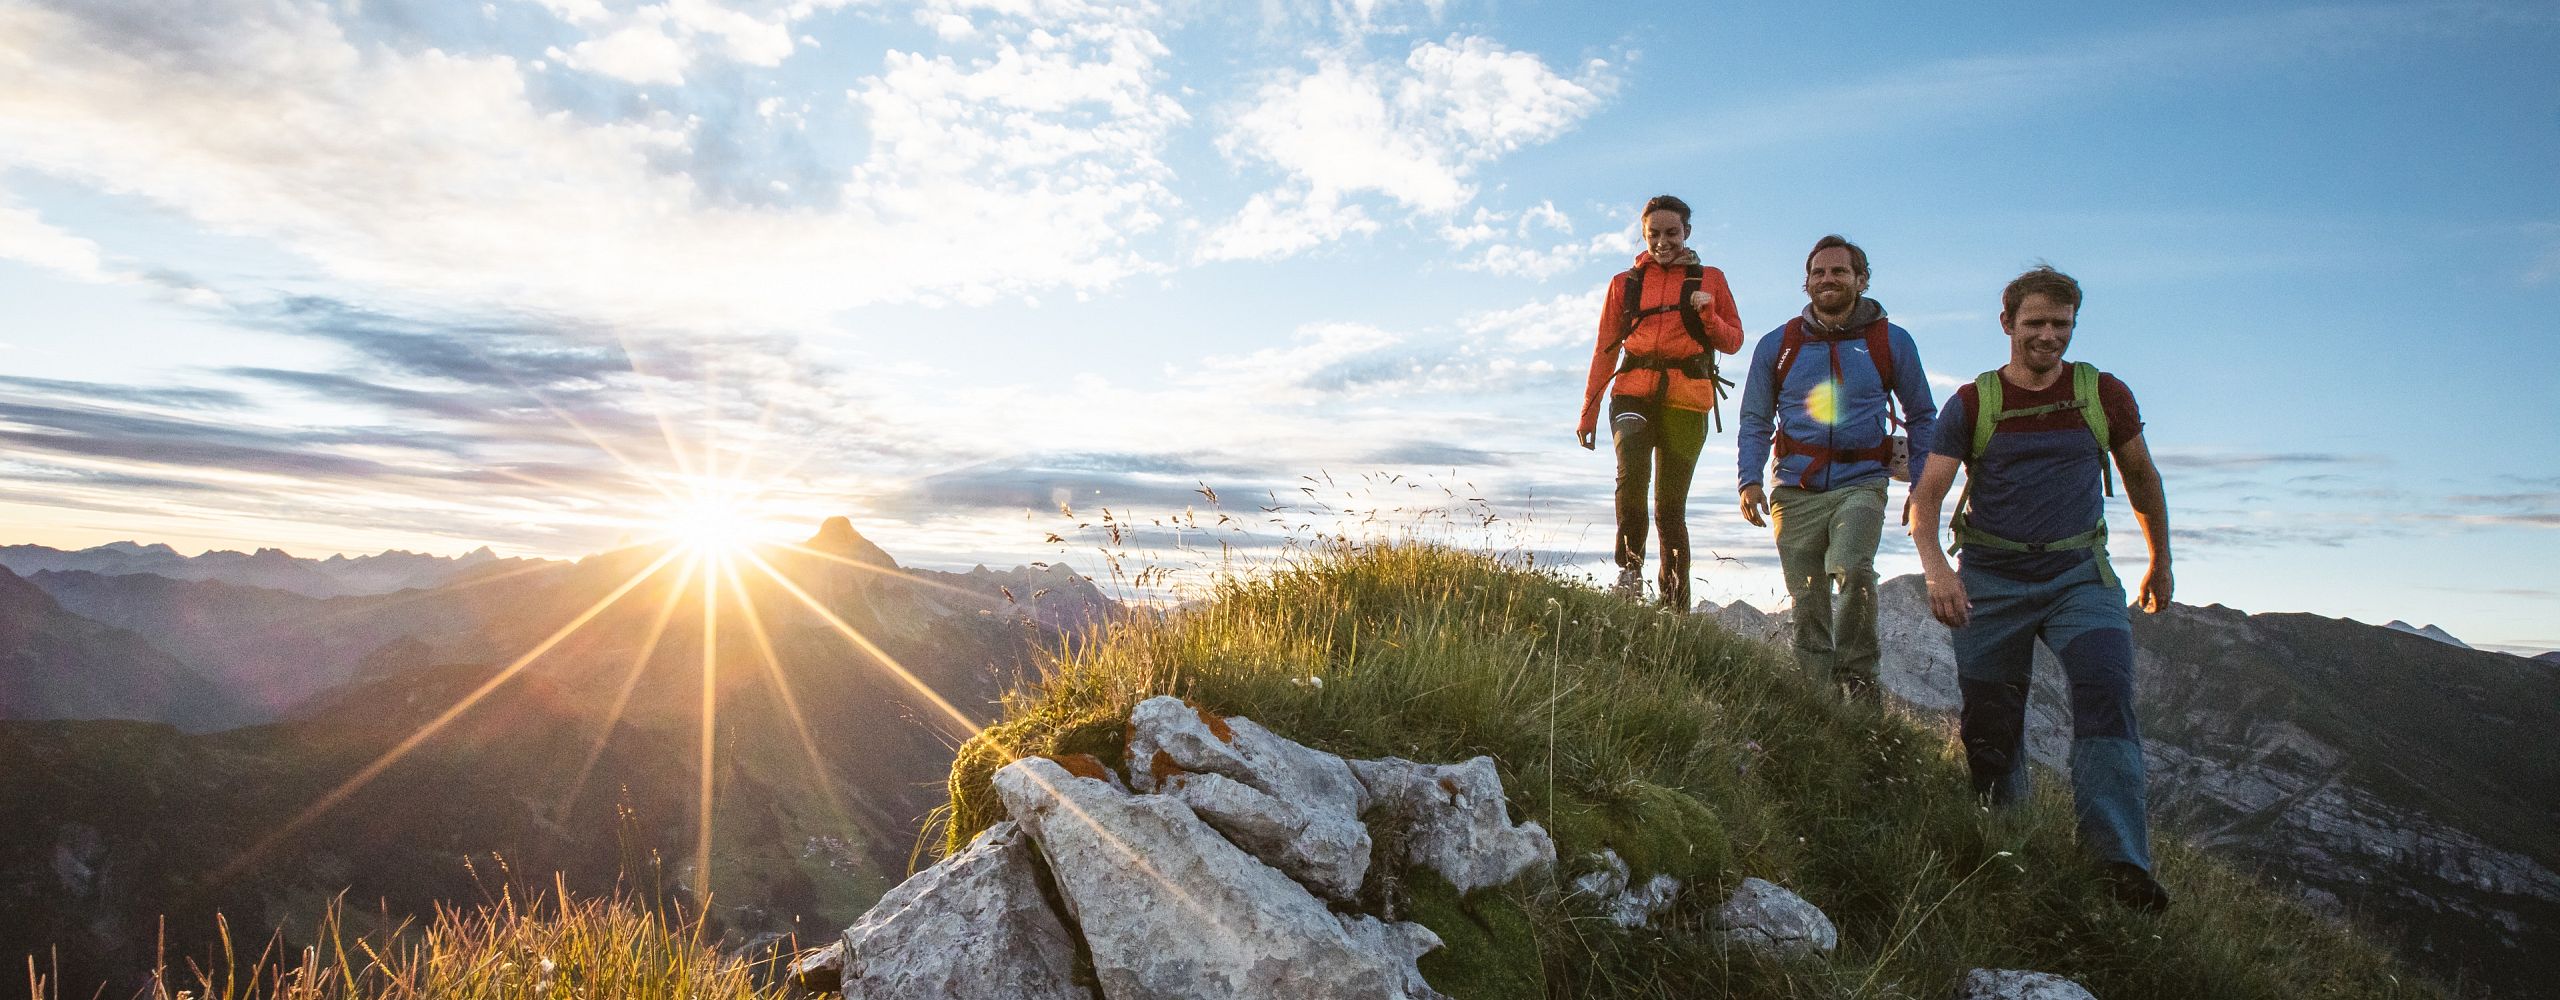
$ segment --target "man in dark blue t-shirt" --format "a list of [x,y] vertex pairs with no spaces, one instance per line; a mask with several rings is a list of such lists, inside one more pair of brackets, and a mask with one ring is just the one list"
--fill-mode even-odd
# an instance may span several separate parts
[[[2127,386],[2112,376],[2062,359],[2074,332],[2082,293],[2073,278],[2041,266],[2014,279],[2004,291],[2001,324],[2010,342],[2010,362],[1959,390],[1939,413],[1926,465],[1914,485],[1914,526],[1933,614],[1952,629],[1963,705],[1959,726],[1975,791],[2001,806],[2022,798],[2028,783],[2022,741],[2034,645],[2040,639],[2057,654],[2069,678],[2074,732],[2070,764],[2080,842],[2104,867],[2104,876],[2118,900],[2147,911],[2166,908],[2169,895],[2151,874],[2144,767],[2134,709],[2133,652],[2124,591],[2107,556],[2102,484],[2111,455],[2150,550],[2137,606],[2155,613],[2171,600],[2169,532],[2163,485],[2143,439],[2140,413]],[[1960,466],[1968,471],[1967,495],[1954,522],[1963,567],[1954,570],[1936,544],[1941,507]]]

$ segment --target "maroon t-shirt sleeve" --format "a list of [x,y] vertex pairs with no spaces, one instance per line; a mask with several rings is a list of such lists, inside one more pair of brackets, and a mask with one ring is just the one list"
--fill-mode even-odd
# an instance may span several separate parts
[[2107,418],[2110,437],[2107,448],[2111,451],[2142,433],[2143,423],[2137,403],[2127,385],[2111,374],[2101,373],[2098,393],[2101,406]]

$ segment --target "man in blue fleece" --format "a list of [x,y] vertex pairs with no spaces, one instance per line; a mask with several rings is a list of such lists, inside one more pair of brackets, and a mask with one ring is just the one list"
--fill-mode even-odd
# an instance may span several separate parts
[[[1896,471],[1896,421],[1909,428],[1909,464],[1920,461],[1936,410],[1915,344],[1906,330],[1889,322],[1881,305],[1865,295],[1870,274],[1866,252],[1837,234],[1819,240],[1806,261],[1805,289],[1810,302],[1801,315],[1763,336],[1754,349],[1739,417],[1737,444],[1741,514],[1752,524],[1766,527],[1773,518],[1782,569],[1794,609],[1794,651],[1799,664],[1834,681],[1851,697],[1873,698],[1878,666],[1874,556],[1881,537],[1888,479],[1909,477]],[[1774,446],[1776,488],[1764,492],[1764,471]],[[1898,398],[1902,417],[1892,416]]]
[[[2027,789],[2026,760],[2021,748],[2035,642],[2054,650],[2068,676],[2075,732],[2069,761],[2080,845],[2100,862],[2110,891],[2127,906],[2154,911],[2168,907],[2169,895],[2151,874],[2144,764],[2135,715],[2132,645],[2125,593],[2107,556],[2103,485],[2112,456],[2150,551],[2136,606],[2153,613],[2168,605],[2172,593],[2168,524],[2162,481],[2145,445],[2139,409],[2125,383],[2084,363],[2064,363],[2083,295],[2073,278],[2044,266],[2013,279],[2004,291],[2001,324],[2010,342],[2010,361],[1952,395],[1914,490],[1914,526],[1933,614],[1952,629],[1962,698],[1960,731],[1975,792],[2002,806],[2022,799]],[[1969,481],[1952,524],[1963,566],[1954,570],[1936,546],[1940,507],[1961,465]]]

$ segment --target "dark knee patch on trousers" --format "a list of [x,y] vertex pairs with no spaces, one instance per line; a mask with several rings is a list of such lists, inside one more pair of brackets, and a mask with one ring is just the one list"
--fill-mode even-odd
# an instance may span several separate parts
[[2075,738],[2114,737],[2138,739],[2134,702],[2133,651],[2127,630],[2104,629],[2083,633],[2056,652],[2064,667],[2069,681]]
[[1960,729],[1974,791],[1978,795],[1992,792],[2000,780],[2012,772],[2023,749],[2024,716],[2029,694],[2028,684],[1959,679],[1962,701]]

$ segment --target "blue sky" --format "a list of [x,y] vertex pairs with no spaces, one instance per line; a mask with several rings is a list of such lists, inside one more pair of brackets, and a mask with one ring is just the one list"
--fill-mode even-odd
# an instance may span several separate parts
[[[1330,524],[1524,548],[1578,566],[1606,557],[1608,458],[1570,444],[1601,286],[1636,253],[1633,208],[1665,190],[1697,206],[1696,247],[1726,272],[1754,337],[1796,312],[1804,248],[1841,231],[1874,255],[1873,293],[1915,336],[1941,391],[2006,357],[1995,322],[2000,284],[2039,260],[2077,274],[2090,294],[2073,354],[2124,376],[2142,402],[2173,506],[2182,601],[2440,624],[2474,643],[2560,647],[2560,344],[2560,14],[2546,4],[2156,5],[2117,8],[1701,5],[1592,16],[1584,6],[1394,2],[1088,4],[1063,0],[350,3],[208,0],[153,6],[20,0],[0,6],[0,514],[9,540],[76,547],[129,537],[199,547],[577,555],[651,529],[698,480],[735,479],[774,538],[840,513],[907,562],[950,566],[1063,558],[1099,571],[1099,510],[1136,520],[1118,549],[1204,582],[1224,551],[1254,554]],[[1691,505],[1709,600],[1780,598],[1769,539],[1732,514],[1732,438],[1712,437]],[[1884,571],[1916,569],[1907,539],[1888,539]],[[2121,512],[2118,551],[2140,551]]]

